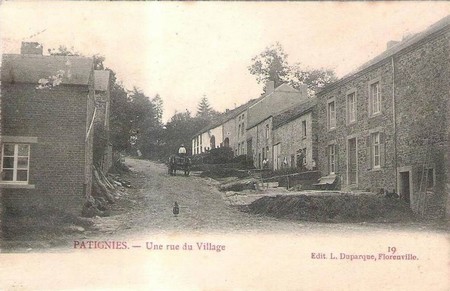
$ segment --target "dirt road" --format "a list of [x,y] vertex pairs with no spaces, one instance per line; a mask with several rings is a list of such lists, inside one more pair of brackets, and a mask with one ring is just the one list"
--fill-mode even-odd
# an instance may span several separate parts
[[[222,193],[217,190],[217,182],[211,179],[203,178],[193,175],[186,177],[180,172],[178,176],[169,176],[165,165],[143,160],[127,159],[126,163],[133,170],[125,177],[131,181],[132,189],[128,189],[127,194],[113,206],[112,216],[98,219],[97,230],[106,235],[154,234],[190,233],[262,233],[296,233],[301,234],[307,232],[332,233],[350,232],[354,231],[358,233],[364,232],[409,231],[416,231],[427,230],[426,226],[398,224],[376,224],[356,223],[338,224],[283,220],[268,217],[249,214],[240,211],[235,207],[227,205],[222,198]],[[176,218],[172,212],[172,207],[176,200],[180,207],[180,213]]]
[[[169,176],[164,165],[142,160],[131,159],[126,161],[134,170],[123,178],[131,181],[132,188],[128,189],[112,207],[111,216],[94,218],[94,228],[62,238],[65,243],[56,247],[33,243],[29,249],[14,249],[29,254],[16,256],[0,256],[0,289],[11,290],[77,290],[90,288],[101,290],[264,290],[330,290],[369,289],[403,290],[415,285],[415,290],[448,290],[448,239],[447,230],[437,230],[418,224],[315,223],[311,222],[283,220],[243,213],[225,203],[213,180],[192,176]],[[346,254],[361,255],[393,252],[392,247],[400,254],[412,254],[420,259],[412,261],[369,261],[344,259]],[[91,248],[88,244],[112,242],[127,248],[113,249]],[[222,252],[200,249],[198,245],[210,244],[223,247]],[[180,214],[176,218],[172,213],[172,205],[176,200],[180,206]],[[339,255],[339,259],[331,259],[330,252]],[[372,282],[373,288],[367,288],[367,282]],[[193,249],[185,249],[184,245],[190,245]],[[154,249],[159,244],[162,248]],[[48,251],[57,253],[49,255]]]

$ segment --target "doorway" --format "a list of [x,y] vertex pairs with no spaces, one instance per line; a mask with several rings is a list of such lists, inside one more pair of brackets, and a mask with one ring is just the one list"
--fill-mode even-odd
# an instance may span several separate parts
[[408,171],[402,171],[404,172],[399,172],[399,194],[401,198],[402,199],[409,204],[410,204],[411,189],[410,188],[410,172]]

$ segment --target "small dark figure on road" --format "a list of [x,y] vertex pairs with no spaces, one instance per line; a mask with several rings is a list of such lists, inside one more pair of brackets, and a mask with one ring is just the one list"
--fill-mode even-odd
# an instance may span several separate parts
[[177,202],[175,202],[173,208],[173,213],[176,217],[179,213],[179,206]]

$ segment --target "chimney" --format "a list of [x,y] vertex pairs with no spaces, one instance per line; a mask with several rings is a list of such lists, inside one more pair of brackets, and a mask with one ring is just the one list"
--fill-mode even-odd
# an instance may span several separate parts
[[392,41],[388,41],[387,44],[387,48],[386,48],[387,50],[391,48],[400,42],[398,41],[390,40]]
[[22,42],[21,47],[21,54],[26,54],[43,55],[43,46],[37,42]]
[[265,94],[269,94],[273,92],[274,90],[274,81],[267,81],[264,89],[265,93]]

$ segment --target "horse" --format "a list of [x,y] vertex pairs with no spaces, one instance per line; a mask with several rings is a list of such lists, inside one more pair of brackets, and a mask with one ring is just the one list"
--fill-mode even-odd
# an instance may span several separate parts
[[171,175],[176,175],[176,170],[180,170],[184,171],[184,176],[189,176],[190,172],[190,166],[191,162],[190,158],[186,157],[182,157],[177,155],[171,155],[168,160],[168,174]]

